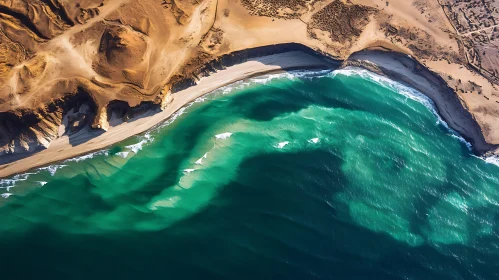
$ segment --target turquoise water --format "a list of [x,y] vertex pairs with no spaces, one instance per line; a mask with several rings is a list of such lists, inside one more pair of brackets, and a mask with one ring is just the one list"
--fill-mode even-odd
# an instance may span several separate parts
[[146,278],[177,279],[223,278],[240,279],[268,278],[291,279],[497,279],[499,272],[499,167],[474,156],[465,141],[448,129],[435,113],[429,100],[412,90],[363,70],[353,68],[329,72],[294,72],[257,78],[221,89],[191,104],[162,126],[111,148],[0,181],[0,266],[3,279],[142,279]]

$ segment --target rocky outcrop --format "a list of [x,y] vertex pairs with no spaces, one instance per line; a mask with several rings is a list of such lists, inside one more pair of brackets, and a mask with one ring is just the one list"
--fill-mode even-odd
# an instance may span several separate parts
[[[372,47],[381,47],[411,55],[425,66],[425,61],[455,63],[456,67],[467,66],[463,45],[456,42],[446,20],[431,10],[432,27],[407,20],[407,15],[413,16],[423,4],[403,6],[415,10],[404,11],[404,18],[398,17],[393,3],[347,0],[245,0],[233,1],[211,0],[115,0],[111,1],[95,0],[0,0],[0,154],[32,152],[45,147],[56,137],[73,134],[85,129],[105,130],[111,125],[132,119],[143,112],[164,109],[170,103],[171,93],[196,83],[202,76],[253,57],[294,50],[319,53],[338,60],[346,60],[352,53]],[[499,133],[493,133],[495,108],[499,105],[499,93],[485,81],[474,78],[463,82],[442,66],[434,72],[461,95],[456,97],[471,114],[485,134],[485,142],[499,145]],[[475,107],[467,106],[474,101]]]
[[50,104],[36,111],[26,110],[19,110],[12,112],[4,112],[0,113],[0,155],[7,154],[18,154],[35,152],[49,146],[52,140],[65,134],[70,135],[84,128],[88,128],[95,116],[95,104],[90,95],[80,88],[76,93]]

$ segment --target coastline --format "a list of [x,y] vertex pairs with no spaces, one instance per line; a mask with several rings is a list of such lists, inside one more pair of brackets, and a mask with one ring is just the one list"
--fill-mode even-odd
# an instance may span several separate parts
[[467,142],[471,143],[475,152],[480,155],[490,155],[495,153],[493,149],[497,149],[497,145],[493,145],[487,142],[481,128],[473,116],[460,99],[458,95],[452,90],[442,78],[418,62],[408,55],[380,50],[367,50],[352,54],[345,62],[343,66],[354,66],[363,68],[375,73],[385,76],[392,80],[406,85],[417,90],[431,99],[439,116],[447,123],[450,128],[460,134]]
[[[330,60],[327,56],[319,56],[301,49],[292,51],[288,49],[284,52],[253,58],[247,58],[247,62],[237,57],[227,66],[217,61],[220,67],[215,67],[208,65],[199,72],[204,76],[196,84],[192,82],[179,91],[171,94],[173,99],[163,111],[156,112],[151,110],[129,121],[111,127],[104,133],[97,131],[82,131],[72,136],[72,142],[76,138],[81,144],[73,146],[68,136],[63,136],[52,141],[48,148],[20,159],[0,165],[0,178],[22,173],[28,170],[100,150],[133,136],[144,132],[166,120],[183,107],[197,98],[219,88],[241,80],[274,72],[297,69],[318,68],[325,68],[332,69],[338,67],[334,60]],[[347,59],[340,68],[351,66],[360,67],[384,76],[414,88],[429,97],[435,104],[437,111],[450,128],[456,131],[472,144],[476,152],[482,155],[490,151],[496,146],[486,143],[480,127],[469,111],[464,108],[455,93],[439,77],[404,54],[382,51],[363,51],[354,54]]]
[[96,131],[81,131],[72,137],[72,141],[84,142],[74,147],[70,142],[69,136],[65,135],[53,140],[48,148],[11,162],[0,166],[0,179],[16,174],[22,173],[34,168],[45,166],[55,162],[79,156],[105,148],[133,136],[144,132],[164,121],[190,102],[203,95],[235,82],[257,76],[279,71],[303,68],[329,68],[333,65],[324,60],[301,51],[288,52],[255,58],[212,73],[211,75],[204,77],[195,85],[171,94],[173,99],[163,111],[157,112],[150,111],[131,120],[111,127],[106,132]]

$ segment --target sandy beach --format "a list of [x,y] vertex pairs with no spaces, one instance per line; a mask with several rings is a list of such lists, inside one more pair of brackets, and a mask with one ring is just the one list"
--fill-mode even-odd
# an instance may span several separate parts
[[[434,100],[438,111],[449,126],[472,143],[477,154],[486,155],[497,153],[499,145],[498,114],[499,94],[494,50],[481,42],[472,27],[454,18],[453,14],[463,9],[478,20],[482,17],[480,9],[461,3],[444,10],[439,1],[400,1],[392,3],[369,0],[341,1],[337,0],[311,1],[211,0],[174,2],[119,0],[94,5],[92,1],[67,1],[62,4],[70,13],[69,18],[61,17],[42,1],[35,4],[25,0],[23,8],[13,2],[5,6],[5,11],[14,15],[1,20],[6,33],[0,36],[0,124],[0,177],[100,149],[144,131],[162,121],[191,100],[205,93],[232,82],[271,71],[315,67],[322,63],[320,56],[282,55],[245,62],[249,58],[300,50],[309,55],[318,52],[346,66],[360,66],[420,90]],[[124,125],[112,118],[110,126],[107,114],[117,105],[123,110],[140,111],[146,107],[136,108],[141,104],[166,104],[172,96],[166,94],[173,88],[173,102],[163,112],[152,112]],[[216,69],[214,74],[185,91],[176,92]],[[31,4],[43,12],[37,17],[31,17]],[[489,28],[491,42],[499,37]],[[373,49],[389,51],[381,54],[373,53]],[[15,16],[28,18],[25,22],[17,20]],[[88,132],[87,121],[95,130]],[[80,113],[83,104],[90,109]],[[298,45],[302,47],[288,49],[289,45]],[[222,57],[232,56],[230,63]]]
[[0,0],[0,212],[0,246],[4,279],[35,279],[41,275],[51,279],[141,279],[145,276],[190,279],[332,279],[499,279],[498,264],[499,168],[499,1],[420,0]]
[[[163,111],[157,112],[150,111],[129,121],[111,127],[104,133],[95,131],[82,131],[70,137],[65,135],[54,140],[47,149],[38,152],[21,159],[0,165],[0,178],[24,172],[30,169],[99,150],[143,132],[166,120],[177,111],[190,102],[201,96],[226,85],[242,80],[271,72],[301,68],[330,68],[337,67],[321,57],[298,51],[282,53],[256,58],[218,71],[200,79],[196,85],[172,94],[173,100]],[[475,150],[479,153],[490,150],[494,147],[486,142],[479,126],[468,111],[461,104],[454,93],[435,75],[425,69],[418,68],[416,62],[411,58],[405,55],[391,52],[377,51],[366,51],[352,55],[341,67],[351,66],[364,68],[403,83],[418,90],[434,101],[437,110],[443,119],[453,129],[459,133],[468,141],[472,143]],[[76,142],[82,144],[72,145]]]
[[0,166],[0,178],[23,172],[33,168],[47,165],[51,163],[74,157],[101,149],[126,139],[134,135],[144,132],[165,120],[188,103],[203,95],[226,85],[251,77],[271,72],[289,69],[304,68],[326,68],[331,66],[323,60],[302,52],[288,52],[285,53],[256,58],[246,62],[226,68],[200,80],[197,85],[172,94],[173,100],[163,111],[153,114],[153,112],[147,113],[147,116],[139,116],[135,120],[110,127],[105,133],[89,132],[81,132],[76,136],[72,136],[71,142],[85,142],[78,145],[72,145],[68,136],[63,136],[52,141],[48,148],[24,158]]

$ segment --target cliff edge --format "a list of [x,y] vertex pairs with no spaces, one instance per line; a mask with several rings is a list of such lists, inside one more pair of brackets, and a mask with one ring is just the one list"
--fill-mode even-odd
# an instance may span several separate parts
[[[483,136],[483,143],[477,146],[477,151],[482,154],[496,149],[499,144],[499,122],[498,57],[496,21],[496,5],[494,1],[463,2],[448,0],[383,1],[379,0],[70,0],[0,0],[0,155],[30,153],[48,147],[55,138],[88,130],[104,133],[117,119],[126,120],[152,106],[163,109],[168,106],[172,92],[187,81],[196,81],[209,62],[238,51],[271,45],[291,43],[301,44],[333,59],[344,60],[366,49],[380,49],[410,55],[415,63],[399,60],[418,71],[429,70],[449,93],[448,98],[469,112],[469,119]],[[393,76],[388,70],[378,68],[377,71]],[[366,67],[370,63],[357,63]]]

